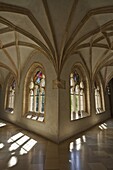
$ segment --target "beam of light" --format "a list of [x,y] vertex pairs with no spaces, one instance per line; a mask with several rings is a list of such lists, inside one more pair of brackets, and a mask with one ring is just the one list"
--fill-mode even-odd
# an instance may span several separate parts
[[0,148],[1,150],[4,146],[4,144],[2,143],[0,143]]
[[17,149],[19,146],[18,144],[14,143],[9,147],[9,151],[13,151]]
[[9,147],[9,151],[13,151],[17,149],[29,139],[31,137],[29,137],[25,135],[26,136],[24,136],[14,143],[10,145],[12,146]]
[[80,150],[81,148],[81,143],[80,143],[76,145],[76,150]]
[[32,116],[32,120],[37,120],[38,116],[34,116],[33,118]]
[[29,153],[25,150],[26,149],[21,148],[19,154],[22,155]]
[[102,131],[103,129],[103,128],[100,124],[99,127]]
[[84,135],[82,136],[83,142],[86,142],[86,136]]
[[71,142],[69,148],[69,149],[71,153],[74,148],[74,142]]
[[9,161],[8,164],[8,166],[9,168],[15,166],[16,165],[18,161],[16,156],[12,156]]
[[71,142],[69,146],[69,149],[71,153],[73,148],[74,149],[75,146],[76,150],[80,150],[83,142],[84,144],[86,141],[86,136],[84,134],[82,137],[75,140],[75,142]]
[[31,139],[24,145],[23,146],[20,151],[20,155],[27,154],[34,146],[37,142],[36,140],[32,139]]
[[100,124],[99,127],[102,131],[103,129],[103,128]]
[[40,117],[39,116],[38,121],[43,122],[44,121],[44,117]]
[[81,138],[79,138],[75,140],[76,145],[77,144],[80,144],[81,142]]
[[13,136],[8,139],[7,143],[10,143],[15,141],[24,135],[24,134],[20,132],[18,133],[17,134]]
[[17,144],[21,146],[21,145],[27,141],[30,137],[29,137],[25,135],[26,136],[24,136],[17,141],[16,142]]
[[100,125],[105,129],[107,129],[107,128],[104,124]]
[[72,163],[72,160],[69,160],[69,163]]
[[107,129],[107,124],[103,123],[104,124],[99,125],[99,128],[102,130]]
[[31,119],[32,115],[27,115],[27,118],[30,119]]
[[0,127],[3,127],[7,125],[4,123],[0,123]]
[[13,111],[9,112],[12,114],[15,112]]
[[36,140],[32,139],[30,139],[23,147],[25,150],[30,151],[37,142]]
[[37,142],[36,140],[32,139],[30,139],[23,147],[25,150],[30,151]]
[[80,150],[81,148],[81,138],[79,138],[75,140],[76,146],[76,150]]

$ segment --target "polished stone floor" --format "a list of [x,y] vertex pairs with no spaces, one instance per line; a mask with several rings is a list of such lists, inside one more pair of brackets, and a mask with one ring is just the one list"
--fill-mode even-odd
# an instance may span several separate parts
[[0,119],[0,170],[5,170],[9,169],[14,170],[113,170],[113,118],[91,129],[86,132],[75,137],[69,139],[62,143],[58,145],[48,140],[29,132],[14,125],[6,122]]

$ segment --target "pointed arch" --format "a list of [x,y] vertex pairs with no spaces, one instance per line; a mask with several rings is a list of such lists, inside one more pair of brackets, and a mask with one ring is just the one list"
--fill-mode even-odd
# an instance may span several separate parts
[[17,84],[15,78],[11,73],[10,75],[9,73],[7,82],[6,86],[5,101],[5,105],[4,110],[5,108],[6,112],[13,114],[14,113],[15,103],[15,99],[16,85]]
[[24,98],[23,111],[24,115],[23,116],[29,119],[35,120],[38,121],[43,122],[45,118],[45,87],[46,82],[45,77],[45,70],[43,66],[39,63],[34,63],[29,69],[26,76],[24,86]]
[[100,74],[99,74],[95,77],[94,84],[94,92],[95,104],[95,108],[96,114],[99,114],[105,111],[105,105],[104,94],[104,90],[102,78]]
[[70,104],[71,120],[74,120],[89,116],[89,109],[91,108],[88,108],[89,106],[87,101],[89,101],[89,88],[87,78],[84,74],[84,70],[81,64],[79,63],[78,63],[74,65],[71,71],[70,76]]

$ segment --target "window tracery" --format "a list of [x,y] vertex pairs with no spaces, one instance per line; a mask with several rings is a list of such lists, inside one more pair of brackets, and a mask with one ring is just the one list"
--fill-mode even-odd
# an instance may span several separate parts
[[103,106],[102,95],[102,91],[101,87],[99,83],[95,82],[95,105],[96,113],[98,114],[104,111]]
[[29,91],[28,98],[28,112],[26,116],[29,119],[36,120],[42,122],[44,121],[44,113],[45,109],[44,111],[45,101],[45,76],[43,72],[40,68],[37,68],[30,78],[29,86],[28,89],[29,87],[28,93]]
[[16,83],[14,77],[11,81],[11,83],[9,85],[7,93],[7,100],[6,111],[10,112],[11,113],[15,112],[14,111],[14,107],[15,97],[15,93]]
[[84,82],[78,72],[76,70],[74,71],[70,74],[70,90],[71,106],[71,120],[78,119],[86,116],[85,105],[85,89]]

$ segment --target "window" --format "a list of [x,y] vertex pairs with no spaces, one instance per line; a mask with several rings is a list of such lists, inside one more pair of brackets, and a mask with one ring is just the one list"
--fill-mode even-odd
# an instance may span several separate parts
[[16,83],[14,79],[15,78],[11,79],[11,80],[8,87],[7,96],[7,100],[6,111],[10,112],[11,113],[15,112],[14,111],[14,107],[15,95],[15,91]]
[[35,71],[34,70],[30,78],[30,80],[28,86],[28,110],[26,116],[26,118],[39,121],[42,122],[44,121],[45,101],[45,76],[41,68],[36,68]]
[[85,107],[85,91],[84,82],[78,72],[76,70],[74,71],[70,74],[70,90],[71,106],[71,120],[78,119],[88,116],[87,115]]
[[95,82],[95,105],[96,113],[98,114],[104,111],[103,107],[102,98],[102,90],[100,85],[98,84],[100,83]]

